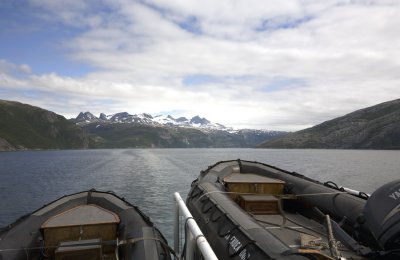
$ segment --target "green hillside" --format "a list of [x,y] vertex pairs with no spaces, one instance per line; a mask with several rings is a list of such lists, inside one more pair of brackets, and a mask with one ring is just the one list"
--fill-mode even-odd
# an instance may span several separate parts
[[81,128],[70,122],[62,116],[56,114],[52,112],[36,107],[16,102],[0,100],[0,150],[31,149],[60,149],[87,148],[87,141]]
[[397,99],[353,112],[344,116],[325,122],[310,128],[286,135],[285,137],[263,143],[259,148],[324,148],[347,149],[400,149],[400,99]]
[[146,148],[150,147],[157,148],[196,148],[217,147],[221,148],[234,147],[253,147],[265,140],[272,138],[268,133],[246,131],[246,132],[231,133],[224,131],[212,131],[206,132],[191,128],[171,127],[153,126],[140,124],[108,123],[104,124],[92,123],[94,124],[85,125],[84,128],[90,139],[90,148],[133,148],[137,147]]

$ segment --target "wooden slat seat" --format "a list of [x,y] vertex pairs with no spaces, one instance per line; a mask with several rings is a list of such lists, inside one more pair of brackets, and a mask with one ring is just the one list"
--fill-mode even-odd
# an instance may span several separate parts
[[240,173],[233,173],[223,179],[227,190],[232,193],[229,194],[232,199],[236,200],[240,194],[257,194],[274,195],[278,195],[283,194],[283,191],[285,183],[284,181],[276,179],[266,177],[255,174],[247,173],[246,174]]
[[[69,241],[74,241],[92,239],[99,239],[103,241],[115,240],[117,236],[117,226],[120,221],[118,215],[96,205],[92,205],[83,205],[72,208],[48,219],[41,227],[43,232],[46,250],[48,254],[53,255],[56,247],[62,242]],[[114,250],[112,246],[103,246],[103,252],[111,252]]]
[[119,223],[119,217],[114,213],[106,210],[96,205],[92,205],[82,205],[71,209],[53,217],[47,220],[42,226],[42,228],[50,228],[70,226],[92,225],[94,224]]

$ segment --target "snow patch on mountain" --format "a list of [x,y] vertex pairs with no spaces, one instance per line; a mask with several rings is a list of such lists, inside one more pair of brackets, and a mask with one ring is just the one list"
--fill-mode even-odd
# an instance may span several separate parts
[[97,117],[89,112],[81,112],[74,120],[78,124],[82,125],[91,123],[95,122],[112,123],[134,123],[150,125],[159,125],[171,127],[180,127],[195,128],[205,130],[222,130],[229,131],[233,128],[228,128],[221,124],[212,122],[203,117],[197,116],[190,119],[184,117],[180,117],[176,119],[170,115],[158,115],[153,117],[151,114],[146,113],[136,114],[132,115],[127,112],[122,112],[110,115],[102,113]]
[[133,115],[127,112],[122,112],[109,115],[102,113],[97,117],[89,112],[81,112],[76,118],[71,120],[80,125],[84,125],[92,123],[104,124],[111,123],[141,124],[157,126],[172,127],[194,128],[206,132],[218,131],[219,130],[229,132],[230,134],[253,135],[263,135],[267,134],[271,136],[280,136],[285,132],[279,131],[275,131],[255,129],[235,129],[231,127],[227,127],[221,124],[212,122],[203,117],[197,116],[190,118],[183,117],[175,118],[170,115],[158,115],[153,117],[152,115],[147,113],[135,114]]
[[80,112],[78,116],[76,118],[77,121],[82,122],[89,122],[96,121],[98,118],[91,113],[87,111],[88,112]]

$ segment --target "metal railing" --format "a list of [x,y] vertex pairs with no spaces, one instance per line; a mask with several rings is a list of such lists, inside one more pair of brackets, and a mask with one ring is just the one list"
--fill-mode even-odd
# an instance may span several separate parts
[[[174,192],[174,198],[176,202],[176,206],[174,228],[174,250],[179,256],[183,255],[183,259],[188,260],[194,260],[195,256],[196,246],[200,251],[203,259],[208,260],[216,260],[218,259],[198,226],[196,222],[193,218],[185,203],[178,192]],[[180,218],[181,214],[183,216],[183,220],[185,232],[184,237],[185,235],[185,248],[180,251],[180,243],[182,238],[180,236]]]

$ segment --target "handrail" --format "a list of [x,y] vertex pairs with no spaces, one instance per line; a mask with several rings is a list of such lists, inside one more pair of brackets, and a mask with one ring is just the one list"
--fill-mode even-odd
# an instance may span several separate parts
[[199,248],[204,260],[216,260],[218,259],[197,224],[192,215],[186,206],[179,193],[175,191],[174,198],[176,202],[176,207],[174,229],[174,251],[180,254],[179,247],[180,242],[179,217],[181,213],[184,218],[186,229],[185,240],[186,244],[185,257],[184,255],[185,260],[190,260],[194,259],[194,247],[196,244],[198,249]]

